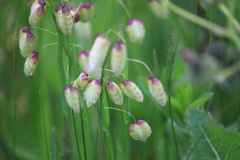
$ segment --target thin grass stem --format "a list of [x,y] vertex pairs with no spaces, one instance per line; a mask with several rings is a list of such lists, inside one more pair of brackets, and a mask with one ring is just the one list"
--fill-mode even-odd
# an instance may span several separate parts
[[29,27],[32,28],[41,30],[51,33],[53,35],[57,36],[58,34],[57,33],[53,33],[52,31],[45,29],[37,27]]
[[42,101],[43,103],[41,91],[39,89],[39,95],[40,105],[42,110],[42,114],[43,126],[44,131],[45,143],[47,152],[47,156],[48,160],[50,159],[49,155],[49,151],[47,138],[47,134],[45,121],[44,110],[43,105]]
[[78,136],[76,128],[76,124],[74,116],[74,112],[72,109],[72,116],[73,122],[74,132],[76,141],[78,156],[78,158],[81,159],[80,153],[80,149],[78,141],[79,143],[78,138],[77,134]]
[[136,120],[132,114],[126,111],[119,109],[111,107],[104,107],[104,109],[109,109],[116,110],[124,112],[128,114],[133,118],[134,122],[136,122]]
[[123,8],[130,19],[131,19],[132,16],[131,15],[129,11],[125,5],[121,0],[118,0],[118,1]]
[[131,59],[127,58],[126,60],[135,62],[143,64],[149,72],[152,77],[153,75],[153,74],[149,67],[146,65],[147,64],[142,61],[135,59]]
[[47,44],[41,47],[38,51],[41,52],[39,51],[46,47],[49,46],[53,45],[57,45],[59,43],[57,42],[55,43],[53,43]]

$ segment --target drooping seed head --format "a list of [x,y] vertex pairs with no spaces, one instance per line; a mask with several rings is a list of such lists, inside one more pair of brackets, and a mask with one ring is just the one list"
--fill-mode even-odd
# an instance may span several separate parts
[[20,52],[23,57],[27,57],[31,54],[34,49],[35,45],[35,37],[30,31],[29,27],[25,26],[26,27],[22,27],[20,31],[19,38],[19,44]]
[[121,74],[125,66],[125,63],[127,55],[127,49],[126,44],[121,41],[117,41],[119,42],[116,42],[114,47],[112,48],[111,59],[111,68],[116,75],[117,75]]
[[26,76],[31,76],[34,72],[38,64],[38,51],[34,51],[36,50],[32,51],[32,54],[28,56],[25,62],[24,67],[24,72]]
[[126,80],[122,81],[119,85],[119,86],[124,93],[129,97],[139,102],[143,102],[144,100],[144,99],[143,95],[141,91],[137,86],[136,84],[131,81]]
[[151,10],[154,14],[156,16],[161,19],[167,19],[169,16],[169,11],[167,7],[168,0],[148,0],[148,3]]
[[123,103],[123,96],[121,90],[118,85],[114,82],[113,81],[109,81],[106,86],[110,97],[114,103],[118,105],[122,105]]
[[107,37],[102,35],[98,35],[100,36],[97,36],[91,49],[89,57],[89,66],[90,72],[96,72],[100,67],[101,69],[104,62],[107,55],[110,44],[110,43]]
[[42,18],[45,15],[46,9],[45,3],[46,4],[45,0],[35,0],[32,5],[31,8],[31,10],[29,18],[29,23],[31,26],[35,26]]
[[72,86],[66,86],[64,89],[64,94],[66,101],[68,104],[70,108],[72,108],[75,113],[80,113],[80,98],[79,93],[77,89],[78,88],[76,88]]
[[78,11],[77,11],[79,14],[81,18],[80,21],[85,23],[86,22],[90,21],[92,18],[94,14],[94,7],[91,2],[87,2],[85,3],[80,6]]
[[55,14],[57,24],[59,28],[65,36],[66,35],[70,35],[72,30],[73,22],[73,17],[70,10],[66,7],[64,6],[61,6],[57,7]]
[[150,127],[148,123],[143,120],[139,120],[130,125],[129,129],[130,135],[134,140],[138,140],[144,142],[146,142],[147,138],[151,135],[151,131],[152,132]]
[[89,107],[97,102],[98,98],[99,99],[102,87],[101,83],[97,80],[90,80],[84,91],[84,100],[86,101],[87,105],[87,107]]
[[164,88],[160,80],[155,77],[151,76],[149,78],[148,76],[147,82],[149,91],[153,97],[161,106],[165,106],[166,105],[167,97],[166,99],[166,94],[164,90]]
[[[91,23],[89,22],[85,22],[85,23],[80,21],[79,22],[74,24],[75,25],[74,29],[75,27],[76,36],[81,37],[81,39],[86,40],[90,40],[92,36],[92,30]],[[81,17],[80,18],[81,20]]]
[[132,19],[127,23],[126,30],[126,31],[131,42],[134,43],[141,44],[144,38],[145,34],[145,29],[143,24],[141,20],[137,19]]
[[88,74],[84,72],[82,72],[77,79],[77,81],[76,79],[73,85],[74,87],[82,89],[88,84]]
[[79,64],[81,68],[84,72],[90,73],[89,66],[89,57],[90,51],[81,51],[83,52],[79,53],[77,59]]

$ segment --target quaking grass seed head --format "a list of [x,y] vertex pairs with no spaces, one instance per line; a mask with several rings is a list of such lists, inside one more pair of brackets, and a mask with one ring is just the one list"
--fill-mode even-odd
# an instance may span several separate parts
[[99,99],[102,87],[101,83],[97,80],[90,80],[84,91],[84,100],[86,101],[87,105],[87,107],[89,107],[97,102],[98,98]]
[[31,10],[29,18],[29,24],[32,26],[38,25],[37,24],[42,18],[45,15],[46,9],[45,3],[46,4],[45,0],[35,0],[32,5],[31,8]]
[[82,52],[78,54],[77,59],[80,66],[83,71],[89,73],[90,72],[89,69],[89,59],[90,51],[82,51]]
[[167,101],[166,94],[164,90],[164,88],[160,80],[155,77],[151,76],[149,78],[148,76],[147,82],[149,91],[153,97],[157,102],[158,103],[162,106],[165,106]]
[[25,62],[24,67],[24,72],[26,76],[31,76],[34,72],[38,64],[38,51],[34,51],[36,50],[32,51],[32,54],[28,56]]
[[125,43],[121,41],[117,41],[112,49],[111,56],[111,68],[116,75],[117,75],[121,74],[125,66],[125,63],[127,55],[127,48]]
[[161,19],[167,19],[169,16],[169,11],[166,5],[166,3],[169,1],[167,0],[148,0],[148,4],[151,10],[154,14],[156,16]]
[[86,22],[90,21],[93,17],[94,13],[94,7],[91,2],[87,2],[83,4],[82,4],[77,11],[81,18],[80,21],[85,23]]
[[138,44],[142,44],[142,42],[145,36],[145,29],[143,24],[141,20],[137,19],[132,19],[127,23],[126,30],[126,31],[131,42],[134,43]]
[[129,97],[139,102],[143,102],[144,100],[144,99],[143,95],[141,91],[136,84],[131,81],[126,80],[122,81],[119,85],[120,89]]
[[26,26],[25,26],[21,28],[19,36],[19,46],[21,55],[26,58],[27,57],[31,54],[35,47],[35,36],[30,32],[30,28]]
[[70,108],[72,108],[75,113],[80,113],[80,98],[79,94],[78,89],[72,86],[66,86],[64,89],[64,94],[66,101]]
[[92,46],[89,57],[89,66],[90,72],[94,72],[93,73],[99,70],[100,67],[101,69],[104,62],[108,52],[109,46],[110,48],[110,43],[107,37],[103,35],[98,35],[95,40]]
[[83,89],[88,83],[88,74],[86,72],[82,72],[74,83],[73,86],[77,88]]
[[58,7],[57,8],[55,14],[56,21],[59,28],[64,35],[70,35],[72,31],[73,21],[73,17],[70,10],[66,7],[64,6],[60,6]]
[[147,138],[151,135],[152,132],[150,127],[148,123],[143,120],[139,120],[130,125],[129,129],[130,135],[134,140],[138,140],[144,142],[146,142]]
[[106,86],[110,97],[114,103],[118,105],[122,105],[123,103],[123,96],[121,90],[118,85],[114,82],[113,81],[109,81]]

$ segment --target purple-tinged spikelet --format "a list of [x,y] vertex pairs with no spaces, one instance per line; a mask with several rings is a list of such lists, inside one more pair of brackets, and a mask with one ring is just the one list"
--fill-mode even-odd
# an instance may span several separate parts
[[136,85],[136,84],[131,81],[125,80],[126,81],[122,81],[119,85],[122,91],[129,97],[139,102],[143,102],[144,100],[144,99],[143,95],[141,91]]
[[73,22],[76,23],[80,21],[80,15],[76,12],[72,10],[71,9],[71,13],[73,17]]
[[24,65],[24,72],[26,76],[31,76],[34,72],[38,64],[38,51],[33,50],[31,56],[30,54],[28,58],[27,56],[27,58]]
[[31,8],[31,12],[29,18],[29,23],[31,26],[35,26],[42,18],[45,15],[46,9],[45,3],[46,4],[45,0],[35,0],[32,5]]
[[19,38],[19,46],[21,55],[26,58],[27,57],[31,54],[34,49],[35,45],[35,37],[30,31],[29,27],[25,26],[26,27],[22,27],[20,31]]
[[148,0],[148,3],[150,8],[155,15],[156,16],[161,19],[167,19],[169,15],[169,11],[167,7],[168,0]]
[[89,107],[97,102],[98,98],[99,99],[102,87],[101,83],[97,80],[90,80],[84,91],[84,100],[86,101],[87,105],[87,107]]
[[113,81],[109,81],[106,86],[110,97],[114,103],[118,105],[122,105],[123,103],[123,96],[121,90],[118,85],[114,82]]
[[147,122],[146,122],[143,120],[139,120],[130,125],[129,129],[130,135],[134,140],[138,140],[144,142],[146,142],[147,138],[151,135],[151,131],[152,132],[150,127]]
[[88,84],[88,74],[84,72],[82,72],[77,79],[78,80],[75,80],[74,84],[73,82],[73,87],[79,88],[82,89]]
[[79,94],[78,89],[72,86],[66,86],[64,89],[64,93],[66,101],[68,104],[70,108],[72,108],[75,113],[80,113],[80,98]]
[[70,35],[72,30],[73,22],[73,17],[70,10],[66,7],[64,6],[61,6],[57,7],[55,14],[56,19],[57,23],[57,24],[59,28],[65,36],[66,35]]
[[90,21],[92,18],[94,14],[94,7],[91,2],[87,2],[83,4],[82,4],[77,11],[81,18],[80,21],[85,23],[86,22]]
[[166,99],[166,94],[164,90],[164,88],[160,80],[155,77],[151,76],[147,79],[148,88],[150,92],[153,97],[161,106],[165,106],[166,105],[167,97]]
[[83,71],[89,73],[90,72],[89,67],[89,59],[90,51],[81,51],[83,52],[79,53],[77,59],[80,66]]
[[100,36],[97,36],[91,49],[89,57],[89,66],[90,72],[94,72],[93,73],[99,70],[99,68],[102,68],[102,66],[107,55],[110,44],[110,43],[107,37],[102,35],[98,35]]
[[119,42],[116,42],[114,47],[112,48],[111,59],[111,68],[116,75],[117,75],[121,74],[125,66],[126,57],[127,55],[127,49],[126,44],[121,41],[117,41]]
[[133,43],[142,44],[143,38],[144,40],[145,33],[145,29],[143,24],[141,20],[137,19],[132,19],[127,23],[126,30],[126,31],[131,42]]

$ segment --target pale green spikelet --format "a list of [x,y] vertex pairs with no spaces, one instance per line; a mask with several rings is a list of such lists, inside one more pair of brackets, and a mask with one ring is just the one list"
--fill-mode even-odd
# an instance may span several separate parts
[[22,27],[20,31],[19,38],[19,46],[21,55],[26,58],[27,57],[31,54],[35,47],[35,37],[30,31],[29,27],[25,26],[26,27]]
[[80,113],[80,98],[79,93],[77,89],[78,88],[76,88],[72,86],[66,86],[64,89],[64,94],[66,101],[68,104],[70,108],[72,108],[75,113]]
[[126,30],[126,31],[131,42],[134,43],[138,44],[142,44],[142,42],[145,36],[145,29],[143,24],[141,20],[137,19],[132,19],[127,23]]
[[83,52],[79,53],[77,59],[80,66],[83,71],[89,74],[90,73],[89,66],[89,56],[90,52],[88,51],[81,51]]
[[56,10],[55,15],[57,24],[59,28],[65,36],[66,35],[70,35],[72,31],[73,21],[73,17],[70,10],[67,7],[63,6],[59,6]]
[[165,106],[167,101],[166,92],[165,94],[164,88],[160,80],[155,77],[151,76],[147,79],[148,88],[150,92],[153,97],[161,106]]
[[84,22],[88,22],[93,18],[94,12],[94,7],[91,2],[87,2],[83,4],[82,4],[77,11],[81,18],[80,17],[80,21],[86,23]]
[[168,0],[148,0],[148,4],[151,10],[154,14],[156,16],[161,19],[167,19],[169,16],[169,11],[167,7]]
[[116,42],[114,47],[112,48],[111,59],[111,68],[116,75],[120,75],[122,72],[125,66],[125,64],[127,53],[127,49],[126,44],[121,41],[117,41],[119,42]]
[[87,105],[87,107],[89,107],[97,102],[98,98],[99,99],[102,87],[101,83],[97,80],[90,80],[84,91],[84,100],[86,101]]
[[82,89],[88,84],[88,74],[84,72],[82,72],[77,79],[77,80],[74,81],[73,86],[74,87]]
[[109,81],[106,86],[107,89],[110,97],[114,103],[118,105],[122,105],[123,103],[123,96],[121,90],[118,85],[114,82],[113,81]]
[[130,135],[134,140],[138,140],[144,142],[146,142],[147,138],[151,135],[152,132],[150,127],[148,123],[143,120],[139,120],[130,125],[129,129]]
[[27,56],[24,66],[24,72],[26,76],[31,76],[34,72],[38,64],[38,52],[34,50],[31,55],[30,54],[28,58]]
[[110,43],[107,37],[102,35],[98,35],[100,36],[97,36],[91,49],[89,57],[89,66],[90,72],[94,72],[93,73],[99,70],[99,68],[102,68],[102,66],[107,55],[110,44]]
[[131,81],[125,80],[126,81],[122,81],[119,85],[119,86],[124,93],[129,97],[139,102],[143,102],[144,100],[144,99],[143,95],[141,91],[137,86],[136,84]]
[[42,18],[45,15],[46,9],[45,3],[46,4],[45,0],[35,0],[32,5],[31,8],[31,10],[29,18],[29,23],[31,26],[35,26]]

